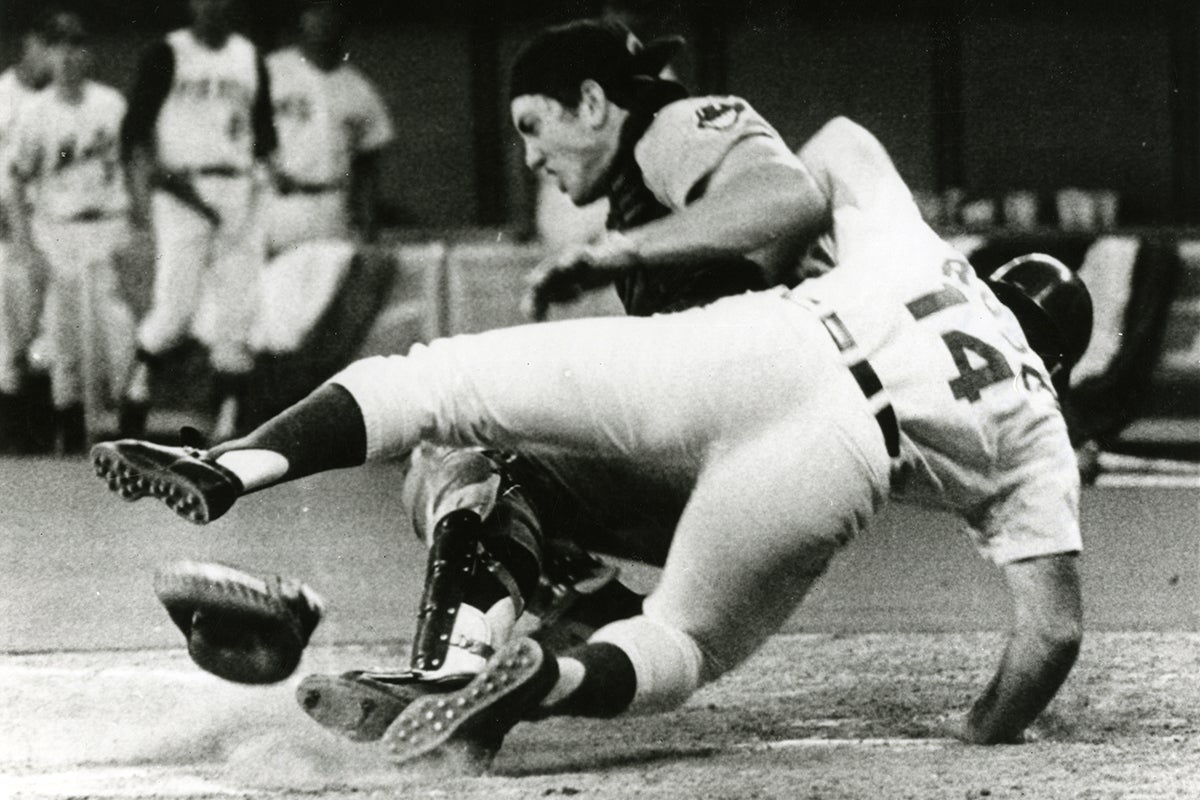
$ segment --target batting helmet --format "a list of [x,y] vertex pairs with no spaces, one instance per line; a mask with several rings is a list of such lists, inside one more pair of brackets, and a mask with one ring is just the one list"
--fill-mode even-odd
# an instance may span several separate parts
[[1093,323],[1093,307],[1090,293],[1080,278],[1060,261],[1049,255],[1036,253],[1020,256],[1008,262],[992,273],[988,281],[994,293],[1016,316],[1032,349],[1039,354],[1060,389],[1065,386],[1069,371],[1083,355],[1091,338]]

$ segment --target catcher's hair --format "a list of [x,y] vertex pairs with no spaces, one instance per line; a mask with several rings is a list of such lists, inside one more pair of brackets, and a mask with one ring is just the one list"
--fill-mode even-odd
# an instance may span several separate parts
[[621,22],[602,19],[586,19],[546,28],[523,46],[513,63],[510,74],[509,100],[524,95],[545,95],[570,108],[577,107],[581,99],[580,83],[589,79],[596,81],[614,103],[631,110],[643,104],[661,105],[660,97],[686,97],[686,90],[676,82],[661,78],[660,74],[684,44],[684,40],[678,36],[656,39],[644,44]]

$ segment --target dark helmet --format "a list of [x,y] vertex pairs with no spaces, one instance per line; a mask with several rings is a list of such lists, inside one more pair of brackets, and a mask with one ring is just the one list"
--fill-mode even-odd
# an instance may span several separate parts
[[991,274],[988,282],[996,296],[1013,312],[1021,326],[1032,349],[1039,354],[1060,389],[1065,387],[1069,371],[1083,355],[1091,338],[1093,326],[1093,306],[1090,293],[1080,278],[1060,261],[1049,255],[1035,253],[1018,257],[1008,262]]

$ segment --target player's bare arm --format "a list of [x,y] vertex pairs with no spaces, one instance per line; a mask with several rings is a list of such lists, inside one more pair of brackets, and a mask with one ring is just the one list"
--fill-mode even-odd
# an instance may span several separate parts
[[127,189],[130,197],[130,220],[132,225],[140,230],[149,230],[150,214],[149,210],[151,185],[151,177],[155,171],[152,155],[147,147],[136,145],[130,149],[124,163]]
[[838,117],[828,122],[802,146],[798,154],[799,158],[835,208],[843,206],[890,208],[913,203],[911,194],[884,147],[869,131],[845,117]]
[[351,167],[351,174],[349,208],[352,225],[365,242],[373,242],[377,234],[377,212],[382,194],[380,175],[381,150],[374,150],[355,154]]
[[42,167],[43,154],[39,148],[29,140],[24,131],[19,131],[17,139],[17,154],[10,166],[11,184],[11,195],[7,204],[8,223],[11,227],[12,239],[17,252],[21,253],[44,274],[48,274],[48,265],[44,255],[38,247],[33,232],[32,219],[33,209],[29,186],[36,178]]
[[1076,553],[1066,553],[1019,561],[1005,566],[1004,571],[1015,614],[1014,627],[996,673],[983,694],[978,698],[964,721],[959,734],[965,741],[981,744],[1017,743],[1024,740],[1024,731],[1050,702],[1074,665],[1082,641],[1082,601]]
[[18,174],[14,174],[11,202],[7,204],[8,219],[12,229],[12,239],[17,252],[22,253],[32,264],[37,265],[39,273],[47,274],[48,266],[45,256],[38,247],[32,229],[32,207],[28,192],[29,180]]

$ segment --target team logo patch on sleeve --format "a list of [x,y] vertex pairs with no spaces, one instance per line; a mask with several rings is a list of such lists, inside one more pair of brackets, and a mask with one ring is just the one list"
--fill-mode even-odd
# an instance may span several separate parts
[[715,101],[696,109],[698,127],[702,129],[725,130],[734,126],[746,108],[744,103],[737,101]]

